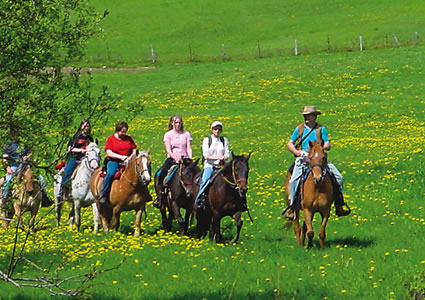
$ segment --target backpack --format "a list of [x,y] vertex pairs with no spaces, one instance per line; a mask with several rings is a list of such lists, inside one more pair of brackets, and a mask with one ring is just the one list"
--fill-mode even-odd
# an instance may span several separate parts
[[316,130],[316,136],[318,141],[320,141],[322,140],[321,129],[322,126],[318,123],[316,123],[315,127],[311,129],[307,135],[303,138],[302,137],[304,129],[304,123],[300,123],[302,124],[298,125],[298,136],[294,144],[296,149],[299,150],[301,147],[303,141],[315,130]]

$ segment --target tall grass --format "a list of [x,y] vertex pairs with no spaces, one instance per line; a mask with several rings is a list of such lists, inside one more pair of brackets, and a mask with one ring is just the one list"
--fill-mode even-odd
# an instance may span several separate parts
[[414,0],[332,1],[319,0],[311,1],[283,1],[277,0],[257,1],[225,0],[211,1],[158,1],[148,0],[144,1],[130,0],[123,1],[99,0],[90,0],[98,11],[108,10],[110,14],[102,24],[104,36],[90,42],[84,64],[92,65],[139,65],[151,62],[151,44],[159,63],[173,63],[194,60],[210,61],[214,60],[250,58],[262,56],[292,55],[294,51],[294,39],[298,40],[300,53],[307,53],[332,50],[358,50],[359,36],[363,37],[364,45],[366,49],[396,44],[391,34],[396,35],[401,43],[412,43],[414,33],[419,32],[419,43],[422,42],[425,6],[422,2]]
[[[192,64],[180,66],[167,66],[139,73],[103,73],[95,75],[95,82],[100,86],[106,84],[115,92],[122,92],[122,102],[143,105],[144,109],[130,124],[130,133],[142,149],[151,148],[153,169],[158,168],[165,157],[162,140],[169,116],[174,113],[182,113],[186,128],[193,134],[195,155],[199,157],[202,138],[208,134],[208,124],[218,118],[224,123],[224,135],[228,137],[235,154],[251,152],[248,203],[255,223],[251,223],[245,218],[239,245],[217,245],[212,242],[162,233],[159,212],[149,205],[147,218],[143,223],[144,234],[138,238],[132,238],[134,212],[123,213],[120,234],[97,234],[90,233],[92,224],[89,210],[84,211],[83,233],[69,231],[67,227],[54,228],[53,216],[44,222],[29,246],[27,255],[47,266],[48,261],[58,262],[62,256],[67,264],[64,272],[69,275],[98,266],[112,266],[125,257],[127,261],[116,271],[99,276],[95,282],[102,285],[92,288],[93,299],[187,299],[191,298],[222,299],[403,299],[408,298],[407,284],[425,268],[425,255],[423,249],[425,228],[423,199],[425,190],[423,182],[424,164],[424,97],[423,72],[425,65],[422,47],[363,52],[317,55],[214,64]],[[352,214],[343,218],[332,217],[328,225],[326,248],[319,251],[317,244],[309,251],[296,246],[292,230],[285,231],[280,213],[284,205],[282,187],[286,169],[294,159],[284,147],[292,130],[301,120],[300,110],[311,103],[323,112],[318,122],[328,127],[333,147],[328,156],[344,174],[346,200],[353,210]],[[19,290],[0,282],[3,297],[45,298],[48,294],[25,289]],[[0,267],[5,268],[12,241],[12,232],[1,231],[2,240],[0,247]],[[113,132],[113,121],[109,124],[94,124],[94,134],[102,141]],[[236,230],[233,222],[225,218],[222,225],[225,238],[228,242]],[[22,276],[34,275],[38,271],[21,266]],[[118,106],[115,120],[126,118]]]

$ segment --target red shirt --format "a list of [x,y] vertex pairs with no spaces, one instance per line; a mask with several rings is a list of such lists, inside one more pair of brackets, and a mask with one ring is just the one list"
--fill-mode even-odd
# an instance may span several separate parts
[[116,138],[113,134],[106,140],[105,149],[106,150],[110,150],[117,154],[124,155],[128,156],[132,154],[133,149],[136,149],[137,147],[133,139],[129,136],[125,136],[121,139]]

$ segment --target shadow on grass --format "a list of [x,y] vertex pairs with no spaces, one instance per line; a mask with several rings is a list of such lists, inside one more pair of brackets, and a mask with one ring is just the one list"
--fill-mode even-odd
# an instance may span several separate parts
[[[372,246],[376,243],[376,239],[374,238],[367,238],[359,239],[355,237],[347,237],[349,238],[337,239],[327,239],[325,242],[326,247],[336,246],[337,245],[350,247],[355,248],[367,248]],[[317,244],[318,246],[318,241]]]

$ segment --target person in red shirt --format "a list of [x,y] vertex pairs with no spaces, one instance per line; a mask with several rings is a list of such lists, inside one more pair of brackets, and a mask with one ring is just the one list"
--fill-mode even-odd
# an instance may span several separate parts
[[137,147],[134,141],[131,136],[127,135],[128,127],[128,123],[120,121],[116,124],[115,129],[115,133],[106,140],[105,149],[107,157],[106,158],[106,175],[102,184],[99,202],[103,204],[106,203],[107,197],[108,199],[109,192],[114,176],[119,169],[120,165],[134,153]]

